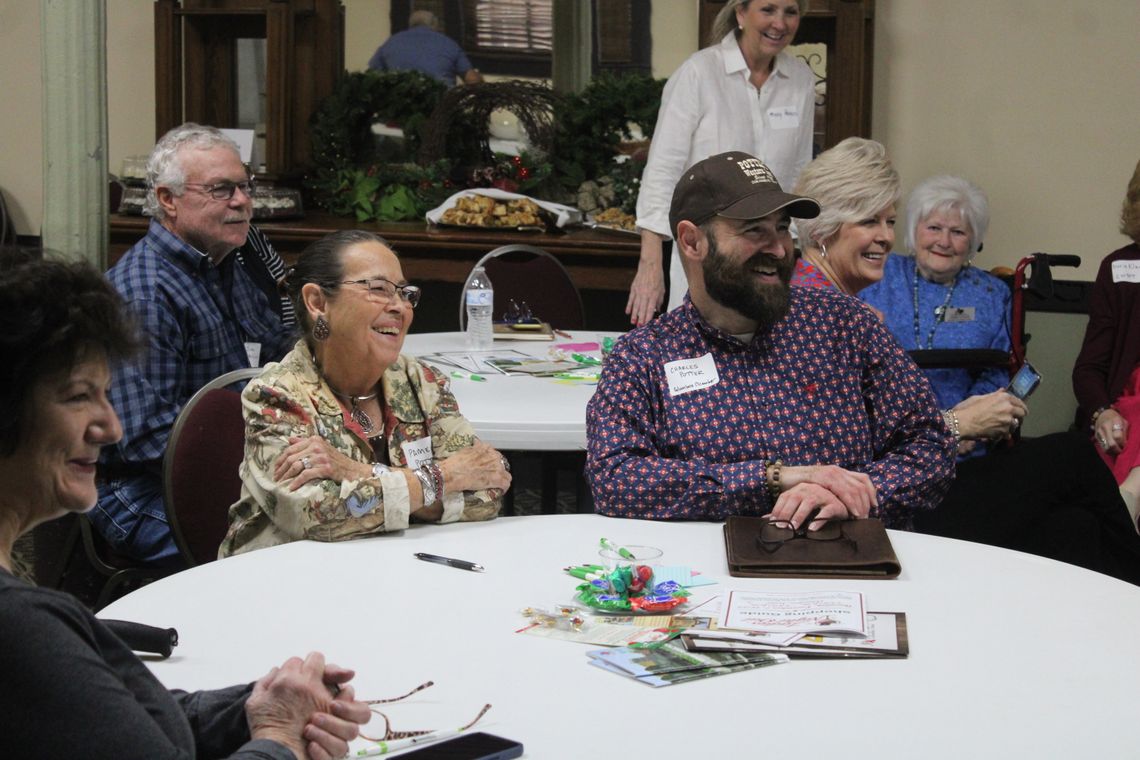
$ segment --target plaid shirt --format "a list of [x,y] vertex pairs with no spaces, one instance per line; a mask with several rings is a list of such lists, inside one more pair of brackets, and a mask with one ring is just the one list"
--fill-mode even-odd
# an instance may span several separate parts
[[158,464],[162,459],[173,423],[186,401],[208,381],[228,371],[250,366],[245,343],[260,342],[260,364],[279,359],[288,351],[294,338],[267,302],[266,297],[230,255],[217,267],[204,255],[152,219],[147,234],[108,273],[107,277],[122,296],[145,338],[145,348],[138,360],[115,369],[110,398],[122,421],[124,435],[116,446],[104,448],[103,463]]
[[[766,463],[780,458],[786,466],[829,464],[868,474],[877,491],[879,506],[870,512],[891,527],[910,529],[914,510],[932,509],[940,502],[954,474],[954,442],[944,424],[927,381],[868,307],[845,295],[825,290],[792,287],[790,312],[772,328],[759,330],[748,345],[706,323],[686,296],[684,305],[621,338],[609,358],[587,412],[588,451],[586,468],[598,513],[622,517],[719,520],[734,514],[766,514],[773,507],[766,485]],[[708,387],[671,396],[664,364],[711,354],[719,380]]]

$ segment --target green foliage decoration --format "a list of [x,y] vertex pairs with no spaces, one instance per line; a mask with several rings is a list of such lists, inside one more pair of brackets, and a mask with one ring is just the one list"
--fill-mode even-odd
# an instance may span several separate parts
[[653,135],[665,80],[637,74],[616,75],[604,73],[594,78],[581,92],[565,96],[555,107],[556,129],[553,152],[554,175],[565,191],[575,192],[582,182],[611,173],[613,158],[620,143],[633,138],[628,124],[636,124],[647,139]]
[[[441,82],[417,72],[403,71],[346,73],[332,94],[323,100],[311,119],[312,157],[314,169],[307,182],[318,206],[338,215],[360,215],[361,209],[369,206],[362,200],[374,196],[376,183],[385,183],[388,178],[369,168],[383,162],[412,160],[419,148],[425,123],[447,89]],[[398,122],[405,135],[403,148],[392,153],[392,141],[378,142],[371,131],[371,124],[377,122]],[[405,209],[406,203],[389,203],[389,209]],[[387,144],[387,154],[380,146]],[[418,184],[422,177],[413,179]]]

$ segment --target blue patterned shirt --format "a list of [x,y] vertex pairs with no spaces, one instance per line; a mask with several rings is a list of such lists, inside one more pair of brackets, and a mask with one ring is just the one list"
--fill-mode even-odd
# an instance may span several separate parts
[[[787,465],[831,464],[870,475],[880,503],[871,513],[892,527],[910,528],[914,511],[935,508],[953,477],[955,446],[937,408],[928,383],[871,311],[843,293],[792,287],[789,315],[772,327],[758,331],[748,345],[706,323],[689,299],[679,308],[624,336],[614,348],[587,411],[587,472],[599,514],[660,519],[721,519],[735,514],[759,515],[773,508],[766,486],[766,463],[779,458]],[[700,390],[670,396],[664,364],[708,355],[714,360],[719,382]]]
[[245,343],[260,343],[260,364],[279,359],[290,349],[295,338],[271,308],[265,296],[231,254],[217,267],[204,255],[152,219],[147,234],[106,274],[137,322],[146,342],[139,360],[116,368],[109,399],[122,420],[123,437],[116,446],[104,447],[103,463],[157,464],[163,457],[171,428],[184,403],[208,381],[228,371],[250,366]]

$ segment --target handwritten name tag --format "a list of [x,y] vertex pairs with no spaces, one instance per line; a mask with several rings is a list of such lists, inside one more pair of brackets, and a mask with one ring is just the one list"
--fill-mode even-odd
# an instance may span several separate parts
[[415,441],[405,442],[401,445],[409,468],[413,469],[417,469],[431,462],[433,458],[432,453],[432,442],[430,437],[425,437]]
[[774,129],[790,129],[797,128],[800,123],[800,117],[799,108],[795,106],[781,106],[768,109],[767,115],[770,126]]
[[1140,282],[1140,261],[1115,261],[1112,265],[1112,274],[1114,283],[1126,282],[1133,283]]
[[948,323],[962,323],[975,321],[975,307],[950,307],[946,309],[944,321]]
[[719,376],[713,356],[709,353],[697,358],[672,361],[664,364],[664,369],[669,388],[670,396],[675,396],[709,387],[719,382]]

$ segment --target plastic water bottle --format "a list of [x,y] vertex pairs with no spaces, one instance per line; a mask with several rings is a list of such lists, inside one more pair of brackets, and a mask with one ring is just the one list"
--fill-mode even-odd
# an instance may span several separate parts
[[479,350],[486,350],[493,347],[493,286],[483,267],[476,267],[472,272],[465,286],[465,300],[467,319],[466,335],[469,348]]

